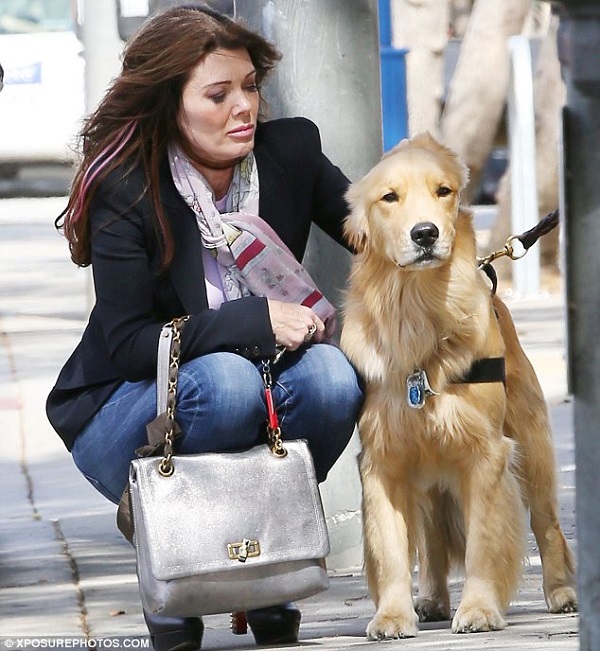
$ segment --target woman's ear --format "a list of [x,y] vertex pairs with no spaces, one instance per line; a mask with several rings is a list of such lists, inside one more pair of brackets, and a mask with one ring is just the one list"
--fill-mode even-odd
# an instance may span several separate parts
[[366,194],[361,181],[358,181],[350,186],[345,196],[350,208],[350,213],[346,218],[344,224],[344,234],[348,242],[355,252],[359,253],[365,250],[368,241],[369,227],[368,223]]

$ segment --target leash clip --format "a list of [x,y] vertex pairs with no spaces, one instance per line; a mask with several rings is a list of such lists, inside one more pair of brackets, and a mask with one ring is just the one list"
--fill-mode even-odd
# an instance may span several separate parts
[[[493,252],[484,257],[478,257],[477,260],[479,269],[490,264],[495,260],[506,255],[512,260],[518,260],[525,256],[528,250],[524,248],[518,236],[516,235],[511,235],[508,239],[502,249]],[[522,251],[518,252],[515,252],[514,242],[517,241],[521,245]]]

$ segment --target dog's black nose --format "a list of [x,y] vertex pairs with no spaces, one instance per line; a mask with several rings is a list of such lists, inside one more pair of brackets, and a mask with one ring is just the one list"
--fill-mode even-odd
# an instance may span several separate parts
[[418,245],[424,248],[431,247],[439,237],[439,230],[432,222],[424,222],[416,225],[410,230],[411,239]]

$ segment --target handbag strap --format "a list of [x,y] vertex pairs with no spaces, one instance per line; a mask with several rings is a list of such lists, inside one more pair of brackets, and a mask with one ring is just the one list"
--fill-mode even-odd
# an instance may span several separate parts
[[159,339],[157,363],[157,410],[156,415],[159,416],[167,410],[167,401],[169,386],[169,371],[172,341],[173,341],[173,331],[172,322],[164,325],[161,331]]
[[[180,357],[181,332],[189,316],[174,319],[163,327],[159,339],[157,366],[157,415],[159,416],[166,411],[165,440],[163,455],[158,467],[159,473],[165,477],[171,476],[174,471],[172,459],[174,453],[173,446],[176,428],[176,406],[177,386]],[[262,362],[262,374],[267,410],[267,433],[269,448],[275,456],[282,458],[287,455],[287,451],[283,445],[280,428],[272,395],[272,379],[270,367],[271,361],[265,358]]]
[[162,459],[158,468],[160,475],[167,477],[173,474],[174,468],[171,460],[173,455],[173,446],[176,428],[176,403],[177,385],[180,356],[181,332],[189,316],[174,319],[163,327],[159,341],[157,364],[157,410],[158,416],[166,411],[165,434],[165,441]]
[[265,398],[267,409],[267,435],[270,449],[275,456],[284,457],[287,455],[287,451],[283,446],[281,435],[281,429],[279,425],[278,418],[274,405],[272,394],[272,378],[270,368],[271,363],[268,359],[262,360],[262,375],[265,392]]

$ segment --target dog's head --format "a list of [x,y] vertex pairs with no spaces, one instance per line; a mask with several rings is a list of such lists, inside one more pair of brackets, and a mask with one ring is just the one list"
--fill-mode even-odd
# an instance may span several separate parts
[[427,132],[408,140],[404,140],[382,157],[381,161],[362,179],[351,186],[346,195],[351,211],[344,225],[345,236],[356,251],[373,250],[401,268],[426,268],[442,265],[451,255],[461,191],[465,187],[468,177],[468,170],[455,153],[438,142]]

